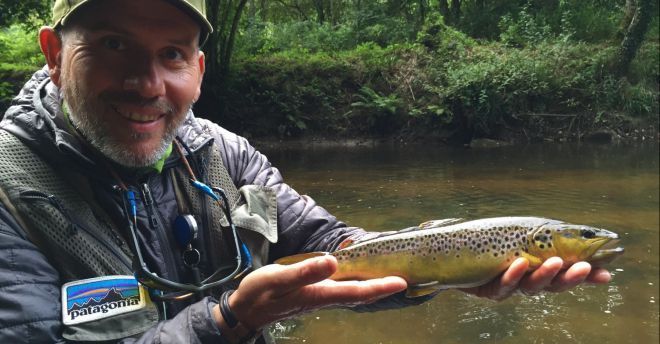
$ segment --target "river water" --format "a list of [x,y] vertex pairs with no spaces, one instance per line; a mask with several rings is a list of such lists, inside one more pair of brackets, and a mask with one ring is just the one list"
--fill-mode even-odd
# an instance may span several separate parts
[[481,299],[456,291],[444,291],[431,301],[416,307],[372,313],[356,313],[345,309],[323,310],[277,324],[275,331],[280,343],[421,343],[659,343],[659,231],[659,170],[657,145],[631,146],[573,144],[540,144],[477,149],[453,148],[432,145],[410,146],[347,147],[267,148],[261,149],[282,172],[286,181],[299,192],[309,195],[339,218],[351,225],[377,231],[401,229],[427,220],[457,217],[472,219],[500,216],[527,215],[546,217],[609,229],[620,234],[627,253],[608,265],[614,276],[611,284],[603,286],[584,285],[564,293],[533,296],[514,296],[502,302]]

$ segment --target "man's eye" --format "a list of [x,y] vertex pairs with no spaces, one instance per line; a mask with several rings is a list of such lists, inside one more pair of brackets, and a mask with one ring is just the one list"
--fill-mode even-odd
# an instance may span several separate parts
[[173,60],[179,60],[183,58],[183,55],[179,50],[175,49],[166,49],[163,55],[166,59]]
[[123,50],[125,47],[125,45],[120,39],[112,37],[108,37],[103,39],[103,45],[107,48],[113,50]]

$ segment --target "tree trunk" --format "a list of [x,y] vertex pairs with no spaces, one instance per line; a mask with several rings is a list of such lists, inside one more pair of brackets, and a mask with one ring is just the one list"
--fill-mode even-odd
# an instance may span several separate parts
[[268,18],[267,8],[268,8],[267,4],[267,0],[260,0],[260,6],[259,4],[260,12],[259,10],[261,20],[262,22],[266,22]]
[[445,23],[448,24],[450,21],[450,16],[448,0],[440,0],[438,1],[439,7],[439,11],[443,18]]
[[324,4],[324,0],[313,0],[313,5],[316,11],[317,15],[317,20],[319,24],[323,24],[326,20]]
[[333,0],[327,0],[328,4],[327,13],[328,13],[327,17],[329,17],[332,24],[333,25],[337,25],[338,21],[338,17],[337,12],[335,8],[335,4]]
[[619,75],[623,75],[627,74],[630,64],[636,55],[644,39],[645,34],[648,30],[652,15],[651,10],[651,0],[634,0],[635,4],[635,8],[634,13],[626,30],[620,47],[618,51],[615,64],[616,71]]
[[214,32],[209,37],[204,47],[205,52],[206,64],[205,79],[213,81],[214,77],[218,75],[218,51],[220,43],[220,36],[218,33],[219,10],[220,0],[209,0],[206,2],[207,14],[207,18],[214,29]]
[[206,55],[206,76],[208,80],[217,85],[222,84],[228,74],[230,69],[231,57],[240,20],[243,11],[248,0],[206,0],[207,8],[207,18],[214,28],[214,32],[210,36],[204,48]]
[[625,32],[630,25],[636,11],[637,6],[636,5],[636,1],[634,0],[626,0],[625,6],[624,9],[624,15],[621,22],[620,31],[621,36],[623,36]]
[[423,26],[426,20],[427,12],[427,0],[419,0],[418,2],[419,8],[419,12],[420,26]]
[[458,24],[460,19],[461,13],[461,7],[460,0],[451,0],[451,22],[454,26]]
[[235,42],[236,35],[238,31],[238,27],[240,23],[240,19],[244,8],[248,0],[240,0],[237,6],[234,14],[232,20],[231,26],[229,30],[228,37],[226,43],[226,49],[224,54],[221,58],[220,64],[221,66],[221,75],[223,78],[227,76],[229,72],[232,53]]

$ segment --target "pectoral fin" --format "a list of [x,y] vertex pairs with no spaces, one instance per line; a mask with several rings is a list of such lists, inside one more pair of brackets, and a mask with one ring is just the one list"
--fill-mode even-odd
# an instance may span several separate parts
[[530,270],[538,268],[543,262],[543,260],[537,257],[525,252],[521,252],[521,257],[526,258],[529,262],[529,268]]
[[312,253],[307,253],[299,254],[283,257],[279,259],[275,260],[275,262],[273,263],[284,265],[289,265],[297,263],[307,259],[323,256],[330,254],[327,252],[310,252]]
[[438,281],[435,281],[427,283],[414,285],[409,285],[406,293],[406,297],[413,298],[428,295],[442,288],[441,287]]

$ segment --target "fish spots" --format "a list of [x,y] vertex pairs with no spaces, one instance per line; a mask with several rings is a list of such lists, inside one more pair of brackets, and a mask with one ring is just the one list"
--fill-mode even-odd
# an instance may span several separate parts
[[540,249],[549,249],[553,247],[552,243],[553,235],[552,237],[553,232],[554,231],[550,229],[546,229],[534,235],[533,240],[533,244],[539,248]]
[[446,228],[439,230],[427,230],[415,232],[410,232],[364,241],[339,251],[334,254],[339,260],[361,259],[373,256],[383,256],[395,254],[406,260],[427,259],[434,262],[440,261],[445,257],[453,259],[470,259],[474,257],[481,260],[496,258],[501,261],[511,260],[526,252],[529,243],[540,243],[547,247],[554,231],[549,233],[544,229],[533,237],[528,237],[528,233],[534,229],[526,226],[504,225],[500,222],[494,225],[486,223],[476,227],[465,227],[457,226],[450,229]]
[[[443,240],[439,240],[441,250],[446,256],[461,250],[468,250],[474,253],[476,257],[486,256],[495,257],[506,257],[510,258],[522,248],[526,247],[526,234],[529,228],[518,226],[484,226],[486,227],[470,229],[461,228],[457,232],[439,234],[444,235]],[[458,254],[454,253],[453,256],[458,258]]]

